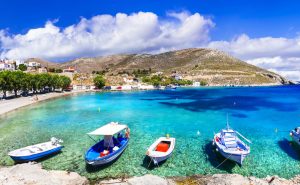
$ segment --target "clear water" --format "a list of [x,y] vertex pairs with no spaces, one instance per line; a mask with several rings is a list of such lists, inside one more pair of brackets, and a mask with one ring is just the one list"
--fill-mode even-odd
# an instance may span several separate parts
[[[300,125],[300,86],[295,86],[283,87],[231,88],[191,88],[163,91],[89,93],[60,98],[24,108],[0,117],[0,165],[12,165],[13,161],[6,155],[9,151],[32,144],[46,141],[53,136],[63,139],[65,147],[62,152],[41,162],[46,169],[64,170],[75,171],[91,179],[140,175],[148,173],[164,176],[181,176],[197,174],[236,173],[249,176],[264,177],[268,175],[277,175],[288,178],[300,173],[299,161],[300,157],[300,149],[294,144],[289,142],[290,140],[288,131]],[[95,169],[86,168],[84,160],[84,153],[94,142],[85,134],[110,121],[117,121],[128,124],[131,129],[131,139],[128,147],[120,158],[113,164],[105,168]],[[227,112],[229,116],[230,125],[252,141],[251,153],[241,167],[232,162],[227,161],[218,168],[216,167],[225,159],[217,154],[211,144],[214,133],[225,127]],[[168,133],[177,138],[176,148],[173,156],[158,168],[147,169],[149,160],[145,160],[146,149],[157,138]],[[275,132],[276,127],[279,132]]]

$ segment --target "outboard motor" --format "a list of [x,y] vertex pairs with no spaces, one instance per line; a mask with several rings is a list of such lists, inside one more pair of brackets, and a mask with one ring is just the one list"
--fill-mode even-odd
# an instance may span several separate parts
[[52,137],[50,140],[52,144],[52,145],[56,145],[60,143],[63,143],[63,140],[55,138],[56,137]]

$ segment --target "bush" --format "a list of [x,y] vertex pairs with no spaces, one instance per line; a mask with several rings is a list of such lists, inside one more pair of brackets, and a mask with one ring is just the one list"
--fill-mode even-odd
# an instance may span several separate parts
[[105,80],[103,76],[99,75],[97,75],[94,79],[93,81],[96,87],[100,89],[104,87],[105,85]]
[[18,67],[18,69],[22,71],[26,71],[27,70],[27,66],[24,64],[20,64]]

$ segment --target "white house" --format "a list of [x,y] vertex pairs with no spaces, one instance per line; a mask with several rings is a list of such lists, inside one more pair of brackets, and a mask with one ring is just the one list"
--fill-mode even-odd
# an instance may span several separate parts
[[13,71],[15,70],[15,68],[14,64],[10,63],[5,63],[7,62],[0,61],[0,71],[2,71],[6,70]]
[[199,87],[200,86],[200,82],[196,81],[194,82],[193,83],[194,88],[195,87]]
[[40,63],[36,62],[28,62],[27,66],[30,67],[39,67],[42,65]]

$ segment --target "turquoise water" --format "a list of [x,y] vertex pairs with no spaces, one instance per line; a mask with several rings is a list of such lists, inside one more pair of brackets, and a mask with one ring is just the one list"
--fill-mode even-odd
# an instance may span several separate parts
[[[288,178],[300,173],[300,149],[290,142],[288,130],[300,125],[300,86],[287,86],[285,87],[229,88],[184,88],[175,90],[157,91],[123,92],[90,93],[74,95],[57,99],[26,107],[16,111],[0,117],[0,165],[12,165],[13,161],[6,155],[10,151],[28,145],[45,141],[53,136],[63,139],[65,148],[62,153],[41,161],[44,167],[48,169],[75,171],[91,179],[140,175],[148,173],[164,176],[178,176],[200,174],[229,173],[237,173],[248,176],[253,175],[259,177],[264,177],[268,175],[277,175]],[[94,142],[85,134],[110,121],[117,121],[128,124],[131,129],[131,139],[128,147],[119,160],[103,169],[87,169],[84,160],[84,153]],[[224,159],[214,151],[211,142],[214,133],[225,127],[227,112],[229,116],[230,125],[252,141],[251,153],[241,167],[232,162],[228,161],[216,168]],[[173,156],[158,168],[147,169],[148,161],[144,157],[147,148],[157,138],[167,133],[176,138],[176,148]],[[279,132],[274,132],[276,127]]]

